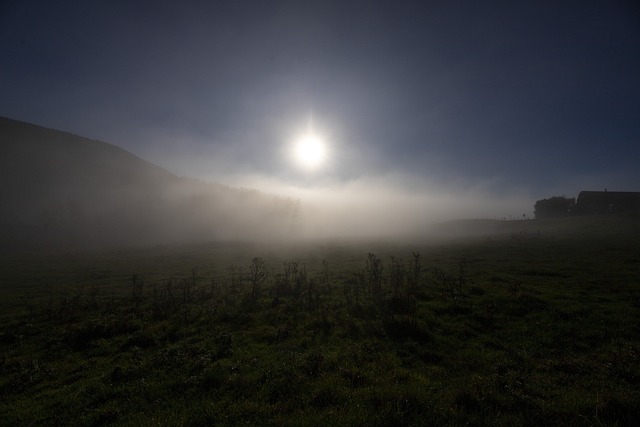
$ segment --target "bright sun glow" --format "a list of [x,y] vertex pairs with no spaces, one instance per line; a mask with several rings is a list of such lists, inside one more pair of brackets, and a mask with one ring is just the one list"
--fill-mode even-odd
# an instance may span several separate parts
[[324,141],[319,137],[313,134],[306,134],[299,138],[295,145],[295,158],[300,165],[308,169],[314,169],[320,166],[324,161],[326,153]]

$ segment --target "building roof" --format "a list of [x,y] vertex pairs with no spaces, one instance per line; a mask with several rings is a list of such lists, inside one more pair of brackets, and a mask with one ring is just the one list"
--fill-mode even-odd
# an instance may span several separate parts
[[575,208],[575,212],[579,213],[588,214],[621,213],[640,213],[640,192],[626,192],[608,191],[581,191],[578,196]]

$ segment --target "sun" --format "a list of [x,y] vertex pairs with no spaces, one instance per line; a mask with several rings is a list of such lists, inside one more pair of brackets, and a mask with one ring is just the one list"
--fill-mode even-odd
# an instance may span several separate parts
[[299,137],[295,143],[294,150],[294,156],[297,163],[306,169],[316,169],[324,163],[326,156],[326,145],[322,138],[315,134],[311,133],[307,133]]

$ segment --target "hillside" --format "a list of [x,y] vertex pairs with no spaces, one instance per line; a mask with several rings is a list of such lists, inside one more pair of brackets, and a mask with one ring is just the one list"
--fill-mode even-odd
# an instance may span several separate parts
[[290,229],[296,207],[294,202],[256,192],[181,178],[114,145],[63,132],[0,117],[0,197],[2,201],[0,216],[0,232],[3,249],[77,247],[184,242],[221,239],[226,240],[284,236]]

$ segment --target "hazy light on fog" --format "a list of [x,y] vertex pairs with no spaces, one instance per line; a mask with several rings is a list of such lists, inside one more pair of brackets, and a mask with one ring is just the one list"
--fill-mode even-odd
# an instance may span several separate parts
[[261,176],[245,176],[236,180],[234,184],[258,189],[267,193],[278,194],[300,201],[301,207],[295,230],[296,237],[310,238],[395,237],[428,236],[435,224],[445,221],[470,218],[493,219],[532,217],[531,195],[515,192],[497,194],[492,190],[489,182],[464,187],[452,185],[448,188],[432,184],[420,178],[395,174],[381,176],[366,176],[345,182],[323,180],[313,184],[300,185],[294,182],[286,182],[277,178]]

